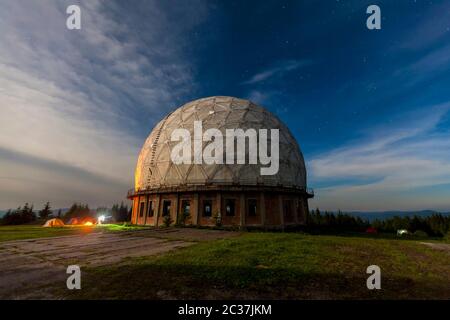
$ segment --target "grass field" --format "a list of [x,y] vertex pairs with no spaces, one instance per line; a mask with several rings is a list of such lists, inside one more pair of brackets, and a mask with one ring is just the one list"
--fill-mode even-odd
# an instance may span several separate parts
[[[373,239],[354,237],[308,235],[289,233],[245,233],[241,237],[199,243],[193,246],[160,256],[130,259],[124,265],[88,269],[83,279],[83,290],[71,292],[68,298],[92,299],[246,299],[408,299],[450,299],[450,256],[448,252],[431,249],[416,241]],[[382,290],[368,290],[366,286],[366,267],[373,264],[379,265],[382,273]]]
[[[235,237],[217,240],[196,241],[192,246],[156,256],[129,258],[119,265],[83,268],[82,291],[68,291],[62,282],[51,290],[60,290],[59,297],[73,299],[264,299],[450,299],[450,245],[442,241],[433,240],[428,242],[438,243],[444,246],[444,251],[424,245],[418,240],[407,240],[369,237],[365,235],[338,236],[326,235],[311,235],[299,233],[274,233],[252,232]],[[119,225],[107,225],[95,227],[44,228],[37,226],[0,226],[0,241],[70,235],[91,232],[116,232],[140,230],[144,228]],[[381,268],[382,290],[368,290],[366,286],[366,267],[375,264]]]
[[93,232],[104,231],[109,231],[113,232],[118,231],[127,231],[142,228],[140,227],[118,225],[110,224],[112,225],[107,225],[91,227],[83,226],[69,226],[57,228],[43,228],[42,226],[34,225],[3,226],[0,226],[0,242],[14,240],[30,239],[63,236]]

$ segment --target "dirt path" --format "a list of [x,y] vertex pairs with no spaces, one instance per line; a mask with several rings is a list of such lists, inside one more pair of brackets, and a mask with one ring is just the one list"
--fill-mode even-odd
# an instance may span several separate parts
[[440,243],[422,242],[421,243],[423,244],[434,249],[444,251],[450,254],[450,244]]
[[50,292],[41,291],[40,288],[56,282],[65,283],[68,276],[66,270],[68,265],[79,265],[83,273],[83,267],[118,264],[125,258],[155,255],[191,245],[198,241],[214,240],[215,239],[235,236],[239,233],[222,231],[191,229],[171,229],[151,229],[140,231],[121,232],[116,233],[102,232],[79,235],[13,241],[0,243],[0,299],[24,299],[28,298],[47,299],[57,298]]

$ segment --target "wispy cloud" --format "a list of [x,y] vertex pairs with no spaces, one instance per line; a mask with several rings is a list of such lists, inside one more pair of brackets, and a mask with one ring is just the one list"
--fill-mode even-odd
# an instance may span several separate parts
[[[450,103],[426,108],[422,111],[402,116],[388,125],[375,128],[364,138],[316,157],[310,163],[310,174],[313,182],[325,186],[318,189],[318,195],[315,204],[329,209],[366,210],[379,210],[396,208],[401,209],[420,209],[429,208],[450,210],[450,198],[441,198],[437,200],[426,192],[431,187],[436,193],[443,192],[450,192],[450,132],[438,132],[437,127],[449,114]],[[346,181],[341,183],[335,181]]]
[[399,44],[399,48],[417,50],[428,46],[446,36],[448,37],[450,33],[450,4],[444,1],[444,2],[431,5],[430,7],[421,20],[415,25],[410,27],[411,31],[407,37]]
[[[0,46],[0,149],[0,180],[0,207],[5,208],[26,201],[54,201],[56,205],[70,205],[64,197],[64,204],[53,191],[70,189],[74,185],[86,185],[85,189],[97,193],[97,199],[122,200],[117,198],[118,190],[125,194],[124,186],[131,186],[136,158],[144,138],[137,134],[144,126],[146,132],[171,107],[180,95],[193,89],[191,67],[183,57],[184,40],[181,33],[198,24],[203,14],[201,3],[196,6],[196,15],[189,15],[192,6],[181,2],[173,14],[178,16],[177,10],[184,10],[182,19],[175,27],[160,1],[135,2],[136,11],[125,12],[120,3],[91,0],[78,2],[82,9],[82,30],[70,31],[65,28],[66,6],[75,2],[50,0],[36,2],[6,1],[0,3],[0,28],[2,35]],[[45,190],[45,198],[26,189],[37,174],[42,187],[53,185],[52,190]],[[91,189],[92,181],[80,172],[88,172],[109,181],[110,187]],[[42,161],[75,168],[67,171],[58,170],[44,177],[41,173],[51,171],[49,167],[42,172]],[[20,162],[20,166],[4,154],[20,154],[29,160]],[[10,194],[12,185],[23,185],[14,194]],[[172,28],[165,37],[161,31]],[[79,198],[79,194],[72,194],[71,198]],[[138,25],[133,19],[141,21]]]
[[284,74],[298,69],[302,67],[310,65],[312,61],[306,60],[286,60],[277,63],[266,69],[259,72],[254,75],[248,80],[244,81],[242,84],[246,85],[258,83],[269,79],[270,78],[283,75]]
[[262,104],[268,101],[272,93],[266,92],[268,91],[263,92],[259,90],[254,90],[250,91],[246,98],[253,102],[258,104]]

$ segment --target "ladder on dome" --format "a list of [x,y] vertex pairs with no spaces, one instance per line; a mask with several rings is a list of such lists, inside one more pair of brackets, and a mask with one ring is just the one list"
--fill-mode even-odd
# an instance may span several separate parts
[[[150,167],[154,167],[155,165],[155,159],[157,146],[161,133],[166,122],[169,117],[172,113],[171,111],[165,118],[164,118],[162,123],[159,128],[151,147],[151,154]],[[151,168],[149,168],[150,174],[148,177],[148,183],[150,183],[150,179],[152,174]]]

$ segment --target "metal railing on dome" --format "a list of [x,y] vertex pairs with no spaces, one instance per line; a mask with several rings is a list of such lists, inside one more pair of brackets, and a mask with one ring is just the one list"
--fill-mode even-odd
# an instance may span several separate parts
[[136,193],[134,188],[130,189],[129,189],[127,193],[127,197],[131,197],[135,195]]
[[[150,190],[152,189],[150,188],[144,188],[136,190],[137,189],[131,188],[133,189],[129,189],[127,193],[127,197],[130,198],[141,193],[145,193],[145,191]],[[308,196],[312,198],[315,194],[314,189],[310,188],[299,188],[297,189],[305,191]]]

